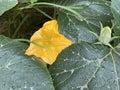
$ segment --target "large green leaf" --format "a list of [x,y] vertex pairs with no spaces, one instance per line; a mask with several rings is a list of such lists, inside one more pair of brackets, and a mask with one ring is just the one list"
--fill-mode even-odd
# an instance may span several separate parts
[[1,15],[6,11],[14,7],[18,2],[18,0],[0,0],[0,15]]
[[[91,4],[97,3],[95,4],[99,3],[98,4],[105,2],[103,1],[108,1],[106,0],[54,0],[54,4],[55,3],[61,4],[66,6],[67,4],[67,6],[74,5],[82,5],[86,4],[87,5],[93,3]],[[106,4],[107,4],[107,3],[106,2]]]
[[96,41],[96,37],[91,33],[89,32],[92,31],[98,34],[99,34],[100,28],[99,22],[102,22],[104,26],[106,25],[110,25],[110,24],[112,17],[110,7],[109,8],[110,3],[105,0],[104,1],[100,0],[67,0],[63,2],[63,5],[67,5],[67,7],[72,9],[73,10],[74,10],[79,14],[83,16],[83,21],[80,21],[80,19],[72,13],[69,12],[64,10],[61,10],[60,14],[59,12],[58,15],[59,31],[74,42],[86,41],[87,42],[94,42]]
[[120,52],[120,48],[116,48],[115,50],[112,50],[106,46],[92,44],[84,42],[79,43],[81,44],[74,44],[63,51],[61,53],[58,57],[56,61],[49,69],[53,78],[54,83],[56,90],[120,90]]
[[[116,36],[120,36],[120,0],[112,0],[111,9],[112,7],[112,13],[114,17],[114,21],[115,25],[114,30],[114,35]],[[118,39],[116,39],[115,42],[116,44],[120,43],[120,38]]]
[[24,55],[25,50],[27,46],[26,44],[12,40],[8,38],[1,36],[0,37],[0,90],[54,90],[54,89],[51,77],[46,67],[41,63],[39,64],[34,61],[35,60],[31,58]]

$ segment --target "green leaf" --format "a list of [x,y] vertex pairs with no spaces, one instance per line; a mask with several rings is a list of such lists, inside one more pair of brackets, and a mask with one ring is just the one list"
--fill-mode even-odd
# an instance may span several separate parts
[[[110,25],[110,24],[112,17],[110,7],[109,8],[110,3],[105,1],[105,0],[104,1],[100,0],[67,0],[62,3],[63,5],[67,5],[67,7],[72,9],[76,11],[78,14],[82,15],[84,19],[82,20],[84,21],[80,21],[80,19],[78,18],[73,14],[67,11],[63,10],[62,9],[60,13],[58,13],[58,15],[59,31],[74,42],[86,41],[87,42],[96,42],[96,37],[91,33],[89,32],[91,31],[97,33],[98,35],[101,29],[100,28],[99,22],[102,22],[104,26],[106,25]],[[60,5],[60,2],[59,3]]]
[[56,62],[49,68],[51,74],[53,78],[55,88],[57,89],[55,90],[119,90],[120,88],[120,78],[119,80],[120,74],[120,48],[116,48],[115,50],[112,50],[106,46],[102,45],[91,44],[86,42],[82,42],[78,44],[73,44],[73,45],[67,48],[63,51],[61,53],[57,58]]
[[27,47],[27,45],[23,43],[13,40],[10,39],[3,36],[0,36],[0,90],[54,90],[54,89],[51,77],[46,67],[41,63],[40,64],[36,62],[33,58],[26,56],[24,53]]
[[96,3],[97,4],[98,3],[99,4],[104,2],[106,0],[54,0],[55,3],[61,4],[66,6],[67,4],[67,6],[74,5],[82,5],[86,4],[87,5],[91,3],[94,3],[92,4]]
[[[114,35],[116,36],[120,36],[120,0],[112,0],[111,6],[112,12],[114,19],[115,26],[114,29]],[[120,38],[115,40],[115,44],[119,44],[120,42]]]
[[0,16],[6,11],[12,8],[16,5],[17,5],[18,1],[16,0],[0,0]]

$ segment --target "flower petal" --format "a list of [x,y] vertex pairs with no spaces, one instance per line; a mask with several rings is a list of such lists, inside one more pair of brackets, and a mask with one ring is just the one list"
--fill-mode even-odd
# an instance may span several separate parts
[[47,22],[43,25],[43,27],[39,29],[39,30],[34,33],[30,40],[31,41],[39,45],[42,45],[43,47],[43,48],[36,45],[32,43],[31,43],[29,48],[27,49],[25,54],[29,55],[33,55],[37,57],[39,57],[45,62],[49,64],[53,64],[55,61],[59,53],[65,48],[72,44],[72,42],[66,38],[61,34],[58,31],[58,25],[56,20],[52,20]]

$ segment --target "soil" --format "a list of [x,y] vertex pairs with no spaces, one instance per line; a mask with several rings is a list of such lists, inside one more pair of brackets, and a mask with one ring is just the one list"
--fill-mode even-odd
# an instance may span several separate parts
[[[12,37],[12,35],[13,35],[15,31],[18,27],[22,21],[27,15],[28,17],[19,29],[19,31],[15,37],[16,38],[30,38],[32,34],[42,26],[44,22],[49,20],[49,18],[48,18],[36,10],[34,9],[29,9],[21,11],[15,11],[15,9],[17,6],[14,9],[10,10],[2,15],[1,17],[0,15],[0,36],[1,34],[6,36],[8,37]],[[40,8],[40,10],[43,10],[45,12],[49,15],[53,17],[53,14],[54,10],[50,8]],[[19,4],[18,6],[20,6]]]

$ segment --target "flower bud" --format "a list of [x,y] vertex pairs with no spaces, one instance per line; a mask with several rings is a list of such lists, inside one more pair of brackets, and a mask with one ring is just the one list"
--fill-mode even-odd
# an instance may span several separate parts
[[106,45],[108,45],[111,40],[111,28],[107,26],[103,28],[102,28],[100,33],[99,40],[100,42]]

